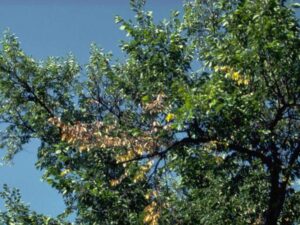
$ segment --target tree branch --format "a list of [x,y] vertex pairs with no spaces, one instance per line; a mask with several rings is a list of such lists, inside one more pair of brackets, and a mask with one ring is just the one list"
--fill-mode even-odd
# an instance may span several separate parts
[[272,164],[272,159],[266,156],[262,153],[257,151],[253,151],[236,144],[230,144],[228,147],[231,149],[243,154],[246,154],[252,157],[258,158],[259,159],[270,168],[271,168]]
[[17,74],[15,71],[13,71],[9,70],[2,66],[0,66],[0,69],[4,72],[10,74],[15,77],[20,84],[25,90],[26,91],[32,94],[34,98],[37,102],[40,105],[46,110],[51,117],[53,117],[55,116],[51,109],[38,97],[33,89],[27,82],[22,80]]
[[183,138],[183,139],[179,141],[174,143],[163,151],[157,151],[144,155],[139,156],[128,160],[117,163],[117,164],[121,164],[128,163],[135,161],[152,158],[158,156],[163,157],[170,151],[179,147],[180,147],[192,144],[195,145],[208,142],[212,140],[210,139],[205,137],[203,138],[194,139],[190,138]]

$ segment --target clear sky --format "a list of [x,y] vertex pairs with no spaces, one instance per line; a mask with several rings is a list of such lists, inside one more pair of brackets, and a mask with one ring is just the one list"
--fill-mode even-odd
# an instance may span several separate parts
[[[89,47],[92,42],[96,43],[107,51],[112,51],[116,57],[120,56],[119,42],[125,35],[114,22],[114,16],[119,15],[126,18],[133,17],[129,7],[129,0],[0,0],[0,33],[2,33],[8,28],[18,37],[25,52],[37,59],[45,58],[48,56],[64,56],[72,52],[82,65],[88,62],[89,54]],[[5,182],[12,187],[20,188],[24,202],[29,203],[31,208],[41,213],[54,216],[62,212],[64,208],[64,204],[60,195],[47,184],[41,181],[42,172],[35,169],[37,140],[25,146],[23,151],[16,156],[12,166],[4,166],[0,167],[0,189]],[[172,9],[181,9],[182,0],[148,0],[148,9],[154,11],[154,16],[158,18],[167,17]],[[3,209],[3,202],[0,201],[0,209]]]

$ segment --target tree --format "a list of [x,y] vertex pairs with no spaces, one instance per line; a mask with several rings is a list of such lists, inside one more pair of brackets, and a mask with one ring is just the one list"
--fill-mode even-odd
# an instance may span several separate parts
[[29,207],[26,205],[21,201],[21,197],[19,191],[15,189],[11,190],[10,190],[6,184],[3,189],[4,189],[0,194],[1,197],[5,200],[5,204],[7,211],[5,212],[1,212],[0,215],[0,220],[1,224],[15,224],[20,225],[24,224],[41,225],[67,225],[67,223],[65,223],[59,219],[55,219],[41,215],[35,212],[30,211]]
[[[299,127],[300,85],[299,25],[294,13],[283,1],[275,0],[256,1],[252,0],[198,0],[187,2],[184,6],[184,14],[182,20],[177,12],[173,12],[169,20],[154,23],[152,12],[144,10],[145,1],[131,0],[131,6],[136,15],[136,21],[127,21],[117,16],[116,21],[130,38],[120,45],[127,57],[124,62],[116,62],[95,45],[91,47],[90,61],[84,73],[72,56],[65,58],[49,58],[45,61],[36,61],[22,51],[15,36],[8,33],[4,36],[0,56],[0,85],[1,119],[7,126],[6,132],[2,134],[2,146],[7,148],[7,159],[11,159],[31,138],[38,138],[42,141],[39,149],[37,167],[45,170],[44,179],[62,194],[67,204],[66,213],[76,211],[76,224],[223,224],[294,224],[300,221],[299,204],[300,196],[293,184],[300,176],[300,150]],[[18,205],[19,200],[10,204]]]

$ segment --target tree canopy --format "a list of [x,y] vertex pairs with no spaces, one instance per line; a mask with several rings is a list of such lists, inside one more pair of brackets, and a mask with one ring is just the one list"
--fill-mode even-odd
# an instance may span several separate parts
[[294,12],[283,0],[192,0],[184,3],[182,13],[174,11],[169,18],[155,23],[152,12],[146,10],[145,0],[130,0],[131,7],[135,14],[135,21],[116,17],[116,21],[128,37],[119,45],[127,58],[119,61],[95,45],[91,46],[89,63],[83,69],[72,55],[62,58],[50,57],[46,60],[37,60],[24,53],[16,37],[7,31],[3,37],[0,52],[0,118],[7,128],[1,135],[1,147],[6,149],[6,160],[12,160],[14,155],[22,150],[22,146],[34,138],[41,140],[36,167],[45,171],[43,178],[63,195],[67,207],[65,212],[57,218],[51,218],[32,211],[21,201],[19,192],[5,186],[1,196],[5,199],[7,211],[0,213],[0,221],[5,224],[71,224],[66,219],[68,214],[75,213],[75,224],[205,224],[238,224],[292,225],[300,222],[300,193],[294,183],[300,178],[300,27]]

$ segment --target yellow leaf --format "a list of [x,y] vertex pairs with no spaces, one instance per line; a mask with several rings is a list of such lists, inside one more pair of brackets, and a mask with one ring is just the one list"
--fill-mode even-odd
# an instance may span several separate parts
[[87,146],[84,145],[79,147],[79,151],[81,152],[87,149]]
[[114,187],[115,186],[119,185],[126,177],[128,175],[126,171],[125,174],[124,174],[120,177],[118,179],[114,179],[110,180],[110,185]]
[[61,138],[63,142],[64,141],[65,141],[67,137],[67,134],[63,133]]
[[168,123],[169,122],[175,118],[175,115],[171,113],[170,113],[168,114],[167,114],[165,119]]
[[135,175],[133,179],[134,184],[135,183],[144,179],[145,175],[143,172],[140,172],[136,174]]
[[223,66],[219,67],[221,66],[218,66],[214,67],[214,70],[217,72],[225,72],[226,73],[230,71],[232,69],[228,66]]
[[240,76],[239,72],[234,72],[232,75],[232,79],[236,81],[239,81],[240,80]]
[[143,221],[145,224],[154,225],[158,225],[158,222],[160,215],[157,211],[157,203],[154,201],[153,201],[144,209],[145,215],[143,219]]
[[140,146],[136,148],[136,152],[138,155],[142,155],[143,153],[143,148]]
[[151,196],[150,197],[150,193],[148,193],[144,196],[145,198],[145,199],[149,200]]
[[70,170],[68,169],[64,170],[59,174],[62,176],[64,176],[70,172]]
[[250,80],[248,79],[244,79],[244,83],[243,81],[244,85],[248,85],[250,82]]
[[113,179],[115,180],[111,180],[110,183],[111,186],[116,186],[121,183],[120,182],[118,179]]

